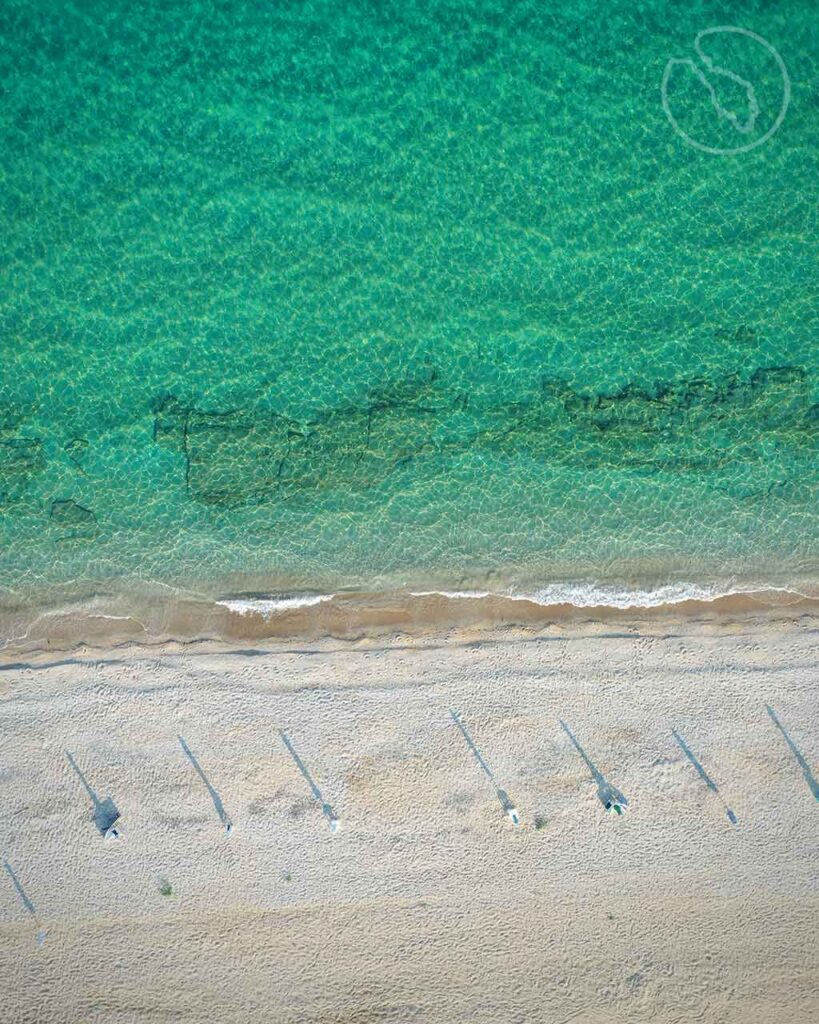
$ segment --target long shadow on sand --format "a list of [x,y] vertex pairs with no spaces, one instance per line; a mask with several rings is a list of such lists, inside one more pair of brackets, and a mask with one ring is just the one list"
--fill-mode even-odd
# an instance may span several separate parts
[[201,767],[197,759],[190,749],[182,736],[178,734],[178,739],[183,750],[193,767],[203,782],[212,800],[214,807],[227,835],[231,834],[233,826],[220,797]]
[[725,807],[727,816],[733,824],[737,824],[737,819],[735,813],[726,803],[713,779],[707,773],[703,766],[682,737],[675,729],[672,729],[672,734],[680,748],[710,791],[715,794]]
[[588,756],[566,723],[560,720],[560,724],[589,769],[593,780],[597,786],[597,795],[606,811],[614,810],[618,815],[622,814],[623,807],[628,806],[628,800],[621,791],[608,782],[602,773]]
[[36,911],[35,907],[8,861],[4,861],[4,867],[12,882],[23,905],[30,915],[36,918]]
[[77,775],[92,803],[92,820],[100,834],[106,839],[119,839],[121,831],[116,827],[120,814],[111,796],[100,800],[90,785],[70,752],[64,751],[71,766]]
[[507,792],[499,787],[492,772],[468,732],[459,715],[454,710],[450,709],[450,714],[453,720],[458,727],[481,768],[487,776],[495,791],[502,808],[514,825],[520,825],[520,817],[518,812]]
[[325,801],[319,788],[285,732],[280,729],[280,734],[284,743],[300,772],[307,782],[315,799],[319,803],[332,831],[338,831],[340,824],[338,817],[330,804]]
[[770,705],[766,705],[768,714],[776,727],[782,734],[793,755],[800,767],[807,784],[816,800],[819,801],[819,783],[813,774],[809,764],[795,744],[779,720],[774,710]]
[[46,930],[41,927],[34,904],[28,895],[18,877],[8,861],[4,860],[3,865],[25,909],[29,914],[37,926],[36,941],[38,945],[42,945],[46,936]]

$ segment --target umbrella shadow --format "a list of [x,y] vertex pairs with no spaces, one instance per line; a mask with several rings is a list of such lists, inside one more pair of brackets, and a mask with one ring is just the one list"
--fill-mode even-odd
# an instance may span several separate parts
[[624,807],[628,806],[629,801],[621,791],[608,781],[600,770],[588,756],[566,723],[560,720],[560,724],[563,729],[586,764],[597,787],[597,796],[606,811],[614,810],[616,814],[621,815]]
[[325,801],[320,790],[306,766],[295,749],[290,739],[284,731],[280,729],[280,736],[299,770],[307,782],[315,799],[319,803],[332,832],[336,833],[340,827],[340,821],[331,805]]
[[92,820],[96,828],[105,839],[119,839],[122,831],[116,826],[121,816],[112,798],[108,797],[101,800],[94,791],[76,762],[73,756],[69,751],[65,751],[66,756],[92,803]]
[[200,765],[197,759],[182,736],[177,736],[183,751],[204,784],[210,796],[217,814],[225,830],[226,835],[230,835],[233,830],[233,825],[218,793],[212,785]]
[[727,816],[731,823],[736,825],[738,822],[735,813],[728,805],[722,796],[717,785],[714,781],[708,774],[703,766],[681,735],[673,728],[671,732],[680,748],[709,790],[719,798],[725,808]]
[[10,878],[13,885],[25,909],[29,914],[37,926],[36,939],[37,945],[41,946],[45,940],[47,932],[41,925],[34,905],[23,886],[17,875],[8,861],[4,859],[4,868]]
[[492,772],[466,728],[459,714],[450,708],[450,715],[462,734],[469,748],[475,757],[479,765],[486,775],[494,789],[502,808],[515,826],[520,825],[521,819],[518,811],[507,792],[498,785]]
[[813,774],[809,764],[799,749],[793,741],[779,720],[774,710],[770,705],[766,705],[769,716],[776,727],[782,734],[793,755],[800,767],[806,782],[813,795],[815,800],[819,801],[819,783]]

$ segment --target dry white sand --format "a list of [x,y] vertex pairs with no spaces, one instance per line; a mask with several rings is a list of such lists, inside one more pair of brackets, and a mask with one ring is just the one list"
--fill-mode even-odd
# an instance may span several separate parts
[[[819,806],[797,761],[765,710],[769,702],[810,765],[818,764],[817,620],[806,615],[791,622],[674,623],[627,629],[574,624],[537,633],[517,629],[385,640],[280,645],[262,653],[197,646],[41,655],[0,672],[0,847],[37,913],[36,922],[5,872],[0,870],[0,1019],[11,1022],[431,1022],[715,1022],[806,1024],[819,1014],[817,945]],[[99,798],[112,797],[122,814],[123,839],[103,841],[90,819],[90,802],[63,754],[70,749]],[[604,813],[587,768],[558,724],[567,721],[590,757],[631,802],[622,818]],[[447,713],[459,710],[488,764],[521,811],[525,824],[516,830]],[[335,836],[278,735],[284,727],[343,825]],[[187,740],[236,827],[226,838],[207,790],[180,749],[177,733]],[[672,726],[685,738],[721,791],[712,794],[673,740]],[[49,931],[41,948],[34,939],[39,927]],[[739,819],[730,824],[722,797]]]

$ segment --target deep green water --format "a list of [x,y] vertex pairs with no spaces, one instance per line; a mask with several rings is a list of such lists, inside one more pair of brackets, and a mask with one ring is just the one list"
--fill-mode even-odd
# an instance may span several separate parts
[[[816,83],[817,21],[810,2],[701,4],[613,2],[344,3],[4,2],[0,10],[0,585],[7,590],[116,577],[217,583],[234,572],[315,587],[394,581],[713,580],[791,581],[815,575],[819,538],[816,508],[817,183],[819,178],[819,94]],[[668,58],[693,58],[697,31],[724,24],[746,27],[771,42],[787,66],[793,95],[780,131],[757,148],[731,157],[700,152],[676,134],[662,107],[660,85]],[[684,65],[672,73],[668,102],[683,129],[710,147],[730,148],[762,137],[780,109],[784,84],[771,54],[746,37],[722,33],[705,46],[737,78],[711,75],[719,100],[742,123],[751,107],[739,78],[752,82],[760,118],[746,135],[719,117],[702,82]]]

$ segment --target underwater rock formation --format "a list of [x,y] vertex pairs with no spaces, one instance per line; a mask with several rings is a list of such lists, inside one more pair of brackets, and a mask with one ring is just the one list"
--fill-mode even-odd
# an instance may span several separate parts
[[96,523],[97,519],[93,512],[71,499],[57,500],[51,502],[50,517],[55,523],[65,526],[86,526]]
[[44,468],[45,463],[41,439],[17,438],[3,438],[0,433],[0,504],[11,502],[20,498],[33,477]]
[[547,379],[517,402],[491,406],[459,387],[450,386],[435,373],[372,391],[360,405],[344,404],[303,421],[249,405],[231,410],[204,410],[166,393],[153,402],[155,442],[184,455],[186,485],[192,498],[207,505],[228,508],[245,503],[284,500],[320,489],[343,487],[352,490],[374,486],[410,460],[443,458],[471,449],[487,453],[524,454],[543,463],[588,468],[713,471],[737,462],[764,459],[771,446],[797,448],[815,443],[817,423],[806,372],[798,367],[763,367],[743,376],[739,373],[644,383],[632,382],[615,391],[584,394],[563,381]]

